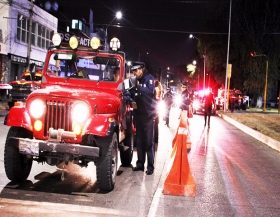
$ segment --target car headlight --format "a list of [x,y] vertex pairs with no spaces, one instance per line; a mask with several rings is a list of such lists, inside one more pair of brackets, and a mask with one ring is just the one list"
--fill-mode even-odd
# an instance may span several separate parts
[[201,103],[197,100],[196,99],[193,103],[193,107],[196,109],[198,109],[200,104]]
[[174,100],[176,101],[174,102],[178,105],[181,104],[182,99],[180,95],[177,95]]
[[36,99],[32,101],[30,105],[29,111],[32,117],[36,118],[40,118],[43,114],[45,109],[45,105],[43,101],[39,99]]
[[80,123],[81,123],[85,122],[88,117],[89,117],[89,113],[90,111],[88,105],[84,103],[80,102],[78,103],[76,103],[73,108],[72,113],[72,118],[75,122]]

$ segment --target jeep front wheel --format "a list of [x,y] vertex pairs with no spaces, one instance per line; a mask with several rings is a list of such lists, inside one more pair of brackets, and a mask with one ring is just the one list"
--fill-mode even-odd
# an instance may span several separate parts
[[[102,156],[97,160],[96,165],[97,180],[97,184],[100,190],[107,191],[112,191],[114,188],[117,173],[118,153],[118,142],[116,133],[115,132],[111,138],[111,141],[106,138],[102,138],[98,139],[98,147],[102,147],[103,151],[102,152]],[[109,148],[108,146],[108,141],[110,143]],[[105,148],[107,146],[108,150]]]
[[6,175],[11,181],[20,182],[26,180],[30,173],[33,161],[32,162],[32,158],[28,158],[27,156],[20,153],[19,154],[18,141],[16,140],[10,140],[10,137],[25,138],[32,138],[32,133],[29,131],[23,128],[17,127],[10,127],[6,140],[4,154],[4,164]]

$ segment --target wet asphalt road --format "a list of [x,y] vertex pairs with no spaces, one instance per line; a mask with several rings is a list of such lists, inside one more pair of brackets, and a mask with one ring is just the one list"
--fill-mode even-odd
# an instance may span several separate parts
[[[100,192],[96,185],[95,166],[90,164],[88,168],[80,168],[74,165],[67,166],[65,172],[65,180],[61,181],[62,168],[34,163],[31,173],[26,182],[19,184],[10,183],[5,174],[3,150],[8,127],[3,125],[4,116],[0,116],[0,216],[27,216],[31,217],[48,216],[115,216],[157,216],[172,217],[199,216],[280,216],[280,172],[279,168],[280,162],[279,153],[266,145],[246,134],[217,116],[211,118],[211,129],[204,128],[203,115],[195,115],[190,121],[190,128],[192,148],[188,156],[191,171],[196,184],[196,197],[164,195],[163,190],[165,178],[168,171],[170,161],[171,143],[178,125],[178,110],[172,108],[170,128],[165,127],[163,120],[159,125],[160,137],[156,152],[155,172],[151,177],[142,172],[132,172],[131,168],[119,167],[117,180],[115,188],[112,192]],[[136,160],[136,151],[133,160],[133,166]]]

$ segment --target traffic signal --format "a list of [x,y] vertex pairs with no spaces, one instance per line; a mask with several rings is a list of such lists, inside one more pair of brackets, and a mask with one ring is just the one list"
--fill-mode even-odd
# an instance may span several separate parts
[[255,52],[250,52],[250,56],[254,57],[256,54]]

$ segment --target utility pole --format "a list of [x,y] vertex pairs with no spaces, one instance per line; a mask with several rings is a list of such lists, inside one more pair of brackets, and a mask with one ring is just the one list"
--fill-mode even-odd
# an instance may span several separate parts
[[26,70],[30,71],[30,62],[31,46],[32,27],[33,13],[34,3],[33,1],[35,0],[31,0],[29,14],[29,25],[28,40],[27,58],[27,66]]

